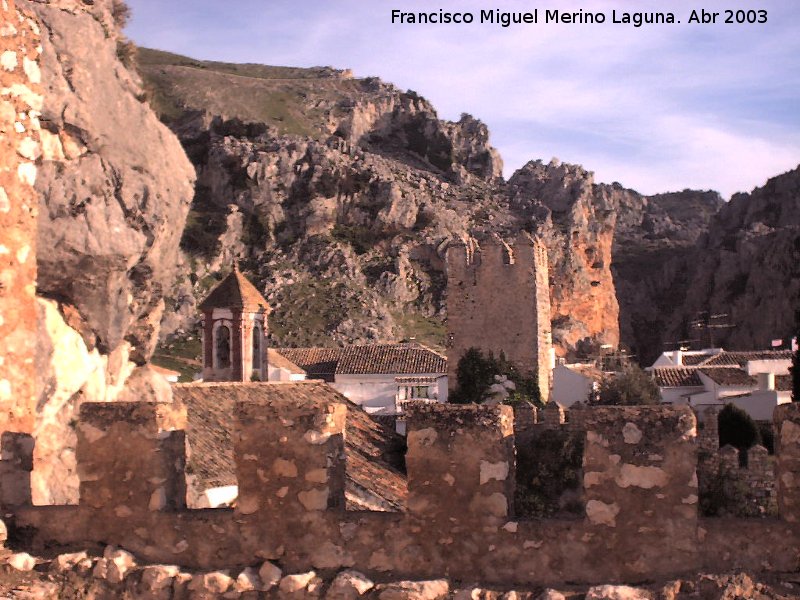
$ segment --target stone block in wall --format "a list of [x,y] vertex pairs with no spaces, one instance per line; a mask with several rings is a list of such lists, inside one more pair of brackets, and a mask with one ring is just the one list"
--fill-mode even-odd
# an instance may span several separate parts
[[769,467],[769,453],[766,447],[757,444],[748,449],[747,457],[747,462],[748,470],[753,471],[757,471],[761,470],[766,472]]
[[779,514],[784,520],[795,523],[800,521],[800,403],[790,403],[776,407],[773,416],[775,428],[775,441],[777,458],[776,471],[777,493],[777,501]]
[[716,452],[719,447],[719,439],[718,422],[719,408],[714,406],[710,406],[705,409],[700,417],[702,426],[698,431],[697,441],[699,447],[703,449],[708,453]]
[[605,549],[630,556],[630,570],[644,574],[653,560],[680,567],[696,552],[696,534],[698,506],[698,492],[696,470],[696,423],[694,415],[688,407],[651,406],[592,408],[587,416],[583,467],[586,518],[588,528]]
[[452,524],[495,525],[508,520],[513,505],[515,476],[513,420],[513,412],[511,406],[455,405],[425,404],[412,407],[407,416],[407,445],[406,464],[409,490],[408,511],[417,517],[431,521]]
[[3,432],[0,438],[0,507],[11,508],[31,504],[31,486],[30,481],[33,464],[34,439],[29,434],[10,432]]
[[185,454],[184,431],[168,428],[181,425],[180,410],[178,416],[172,405],[142,402],[116,402],[112,403],[86,403],[81,406],[77,434],[77,465],[80,482],[80,505],[111,511],[118,517],[127,517],[137,512],[175,510],[185,508]]
[[555,402],[548,402],[540,413],[541,415],[541,423],[548,427],[559,427],[565,423],[565,413],[563,408]]
[[718,454],[720,472],[734,472],[738,470],[740,465],[740,451],[732,445],[728,444],[719,449]]
[[536,406],[531,403],[526,401],[513,404],[514,425],[515,435],[518,435],[529,430],[538,423],[538,410]]
[[283,518],[301,518],[307,514],[330,510],[345,510],[345,469],[344,436],[347,407],[344,403],[329,401],[333,391],[323,384],[297,384],[270,387],[269,394],[262,394],[256,399],[239,401],[236,405],[236,430],[234,442],[234,453],[239,489],[238,512],[242,514],[262,513],[266,515],[279,515]]

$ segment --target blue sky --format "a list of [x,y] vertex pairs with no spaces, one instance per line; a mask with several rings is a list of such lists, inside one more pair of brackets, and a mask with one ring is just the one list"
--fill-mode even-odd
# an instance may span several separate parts
[[[719,190],[725,198],[738,191],[747,191],[800,164],[800,1],[752,0],[747,6],[739,2],[652,0],[451,1],[321,0],[287,2],[282,0],[127,0],[134,14],[126,32],[136,43],[202,59],[298,66],[326,65],[353,69],[357,77],[378,76],[404,89],[413,89],[433,102],[441,117],[454,120],[467,111],[489,124],[492,142],[503,155],[506,176],[529,160],[557,158],[594,170],[598,182],[618,182],[647,194],[691,188]],[[391,25],[391,9],[470,11],[478,15],[481,9],[528,11],[537,8],[606,13],[606,24],[487,25]],[[719,22],[726,7],[767,9],[767,24],[687,24],[692,8],[720,12]],[[634,27],[609,23],[612,11],[672,11],[681,24]]]

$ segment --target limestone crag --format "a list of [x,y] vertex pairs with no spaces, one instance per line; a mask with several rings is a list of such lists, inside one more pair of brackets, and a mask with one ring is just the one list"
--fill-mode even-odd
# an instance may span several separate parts
[[667,322],[675,314],[680,313],[684,319],[683,305],[689,282],[687,275],[694,267],[691,257],[699,241],[707,232],[711,220],[724,203],[718,193],[686,190],[681,192],[645,197],[633,193],[623,196],[617,212],[617,222],[612,249],[612,270],[620,308],[620,335],[642,364],[649,365],[665,347],[671,349],[675,346],[667,343],[686,338],[667,331]]
[[[461,164],[463,183],[456,187],[446,174],[388,157],[370,141],[372,151],[335,138],[323,141],[282,134],[267,126],[213,119],[207,131],[191,129],[192,120],[176,128],[198,168],[198,189],[192,217],[184,237],[184,247],[192,263],[195,293],[181,293],[186,303],[175,303],[177,311],[194,301],[211,278],[239,259],[255,274],[275,309],[273,331],[283,343],[325,343],[331,339],[341,343],[353,340],[389,340],[403,334],[394,315],[407,306],[423,318],[443,316],[443,253],[448,240],[467,238],[473,231],[470,215],[476,211],[497,215],[497,222],[511,220],[503,215],[490,184]],[[322,320],[319,332],[307,332],[303,304],[315,307]],[[485,135],[485,125],[461,120]],[[172,317],[170,323],[177,327],[186,326],[186,321]],[[409,155],[409,162],[421,162],[418,157]],[[465,151],[468,165],[474,154]]]
[[115,0],[86,3],[75,0],[17,3],[36,17],[41,33],[40,77],[44,100],[41,109],[41,164],[35,186],[39,195],[37,292],[41,299],[37,355],[37,414],[33,432],[43,441],[36,446],[37,473],[34,483],[35,502],[74,502],[76,492],[70,421],[77,404],[84,400],[109,401],[124,395],[127,379],[134,374],[137,390],[164,396],[157,383],[141,384],[153,376],[144,366],[155,346],[164,306],[163,290],[177,278],[178,244],[193,192],[194,171],[175,136],[160,123],[143,98],[138,76],[119,60],[124,41],[117,30],[125,8]]
[[[554,318],[572,312],[567,300],[578,278],[566,265],[586,261],[586,248],[561,243],[568,237],[569,223],[558,220],[542,228],[547,199],[535,197],[540,190],[506,186],[500,178],[502,162],[489,144],[486,126],[467,114],[457,122],[441,121],[428,102],[411,91],[404,93],[376,79],[352,80],[277,77],[274,67],[260,67],[241,82],[243,66],[199,62],[142,49],[139,65],[152,90],[153,102],[181,140],[198,171],[198,191],[183,244],[194,285],[185,284],[174,295],[182,298],[165,322],[164,335],[191,328],[190,305],[233,260],[241,260],[275,306],[272,332],[278,343],[297,344],[384,340],[418,334],[421,319],[432,330],[424,342],[443,344],[444,251],[449,242],[497,234],[513,238],[521,229],[538,230],[549,239],[553,258],[570,277],[554,279],[553,295],[560,299]],[[600,299],[599,310],[587,303],[556,341],[568,352],[581,340],[617,342],[616,307],[610,273],[610,255],[586,275],[578,288]],[[225,91],[199,95],[200,84],[228,81],[228,71],[238,68],[238,84],[275,100],[291,81],[296,95],[292,118],[261,113],[254,104],[222,103]],[[585,244],[608,256],[613,220],[586,200],[576,210],[574,229],[584,231]],[[308,310],[315,310],[321,318],[307,321]],[[555,181],[559,173],[544,173]],[[591,285],[599,278],[604,287]]]
[[621,198],[630,193],[619,186],[596,185],[592,174],[579,166],[560,163],[555,159],[548,164],[537,161],[529,162],[509,179],[509,192],[513,207],[521,213],[527,227],[536,230],[547,242],[550,266],[552,332],[554,342],[564,353],[582,343],[618,345],[619,341],[618,319],[619,311],[611,269],[611,252],[617,215],[616,210]]
[[766,348],[774,338],[788,339],[793,330],[794,314],[800,294],[800,168],[770,179],[765,185],[747,194],[737,194],[712,218],[707,236],[702,236],[689,258],[691,265],[683,311],[672,314],[669,324],[670,333],[674,336],[689,334],[706,337],[709,330],[696,331],[687,327],[687,323],[703,312],[728,315],[719,322],[733,327],[711,330],[713,343],[734,349]]

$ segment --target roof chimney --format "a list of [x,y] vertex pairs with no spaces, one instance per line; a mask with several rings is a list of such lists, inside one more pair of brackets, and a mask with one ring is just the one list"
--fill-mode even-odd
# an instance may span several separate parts
[[768,391],[775,390],[775,374],[771,372],[764,373],[759,373],[758,378],[759,390]]
[[683,354],[682,350],[678,349],[673,352],[673,362],[674,362],[676,366],[682,366],[683,364]]

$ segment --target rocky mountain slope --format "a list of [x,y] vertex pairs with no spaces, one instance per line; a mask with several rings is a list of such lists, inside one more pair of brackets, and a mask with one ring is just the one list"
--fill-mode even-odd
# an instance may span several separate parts
[[[195,303],[237,259],[258,282],[276,308],[270,323],[276,344],[337,344],[414,336],[434,345],[443,344],[444,298],[443,251],[452,239],[479,239],[490,232],[509,236],[523,229],[544,237],[550,251],[553,337],[561,355],[586,354],[604,343],[626,345],[646,364],[668,343],[691,336],[685,326],[700,310],[719,310],[734,297],[706,294],[708,272],[717,263],[739,283],[755,262],[735,267],[718,256],[725,249],[716,236],[735,235],[759,220],[755,213],[733,208],[749,200],[736,198],[728,207],[715,192],[686,191],[647,197],[616,184],[597,184],[582,166],[532,161],[503,181],[499,153],[490,146],[487,126],[466,114],[457,122],[442,121],[428,101],[373,78],[354,79],[350,73],[329,68],[305,69],[206,62],[141,48],[137,59],[154,107],[178,136],[199,173],[195,197],[183,241],[188,278],[173,294],[172,310],[165,316],[163,335],[191,331]],[[743,325],[723,341],[734,347],[760,346],[790,325],[786,301],[766,306],[772,316],[765,321],[744,310],[736,312]],[[773,280],[788,281],[787,250],[798,231],[791,218],[751,230],[747,244],[768,244],[769,234],[782,242],[758,268]],[[772,210],[797,210],[797,191],[768,188],[757,197]],[[752,298],[752,286],[726,286],[736,298]]]

